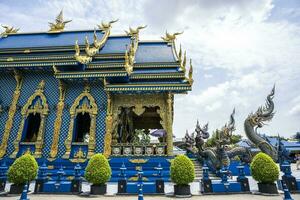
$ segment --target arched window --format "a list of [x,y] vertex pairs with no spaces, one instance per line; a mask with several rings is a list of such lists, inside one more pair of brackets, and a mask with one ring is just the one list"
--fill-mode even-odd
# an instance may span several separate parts
[[24,145],[34,143],[35,147],[35,154],[34,152],[35,157],[40,158],[42,154],[42,149],[44,136],[45,122],[49,111],[48,107],[47,100],[43,92],[44,92],[45,81],[43,79],[39,84],[34,94],[30,96],[26,103],[23,107],[21,112],[22,116],[22,120],[18,132],[18,134],[14,142],[15,149],[11,157],[14,158],[18,155],[20,142],[24,143]]
[[84,90],[75,100],[73,104],[70,109],[70,120],[68,136],[65,142],[66,150],[65,155],[62,157],[67,159],[70,158],[72,143],[82,143],[88,145],[88,158],[94,154],[95,145],[96,143],[95,139],[96,123],[96,118],[98,110],[97,104],[96,104],[95,100],[90,93],[90,89],[89,86],[85,86]]

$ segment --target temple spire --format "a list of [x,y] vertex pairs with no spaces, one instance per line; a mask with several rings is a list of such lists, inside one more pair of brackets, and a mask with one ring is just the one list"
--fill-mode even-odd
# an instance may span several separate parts
[[72,21],[73,20],[68,20],[64,21],[63,14],[63,10],[61,10],[54,23],[49,22],[49,24],[50,28],[49,33],[53,33],[62,32],[64,29],[66,24]]

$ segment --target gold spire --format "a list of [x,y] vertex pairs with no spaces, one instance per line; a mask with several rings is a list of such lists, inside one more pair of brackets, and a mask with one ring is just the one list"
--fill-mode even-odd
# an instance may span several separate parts
[[5,30],[0,34],[0,38],[4,38],[11,34],[14,34],[18,32],[19,30],[19,28],[15,28],[11,26],[1,25]]
[[51,33],[55,33],[62,32],[64,29],[66,24],[72,21],[73,20],[68,20],[64,21],[63,16],[63,10],[61,10],[54,23],[49,22],[50,30],[47,32]]
[[192,85],[194,81],[193,78],[193,72],[192,59],[190,59],[190,67],[188,77],[189,75],[188,79],[189,83],[191,84],[189,85]]
[[176,36],[182,34],[183,32],[184,31],[180,32],[176,32],[172,34],[171,34],[166,31],[166,33],[165,37],[161,37],[164,41],[169,42],[174,42],[176,38]]

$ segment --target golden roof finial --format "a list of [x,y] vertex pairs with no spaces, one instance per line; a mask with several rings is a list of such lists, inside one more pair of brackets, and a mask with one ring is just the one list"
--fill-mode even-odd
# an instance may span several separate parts
[[55,23],[53,23],[49,22],[49,24],[50,28],[49,33],[55,33],[62,32],[64,29],[66,24],[72,21],[73,20],[68,20],[64,21],[63,16],[63,10],[61,10],[59,14],[56,18]]
[[161,37],[164,41],[169,42],[174,42],[176,38],[177,35],[183,34],[183,30],[182,32],[176,32],[172,34],[171,34],[166,31],[166,33],[165,37]]
[[101,25],[98,25],[98,28],[103,31],[107,31],[108,30],[113,26],[110,25],[118,21],[118,19],[110,21],[108,23],[104,23],[102,20]]
[[181,65],[182,69],[184,72],[185,74],[186,70],[186,52],[185,50],[183,60]]
[[182,48],[180,43],[180,46],[178,56],[178,60],[181,65],[182,59]]
[[190,59],[190,67],[189,72],[188,76],[189,74],[188,80],[191,85],[192,85],[194,81],[193,78],[193,72],[192,59]]
[[140,30],[146,28],[147,26],[148,25],[144,25],[142,26],[138,26],[138,27],[134,29],[130,27],[129,26],[129,31],[126,31],[125,29],[126,34],[129,36],[134,37],[138,37],[139,33]]
[[18,32],[19,30],[19,28],[15,28],[11,26],[1,25],[5,30],[0,34],[0,38],[4,38],[11,34],[14,34]]

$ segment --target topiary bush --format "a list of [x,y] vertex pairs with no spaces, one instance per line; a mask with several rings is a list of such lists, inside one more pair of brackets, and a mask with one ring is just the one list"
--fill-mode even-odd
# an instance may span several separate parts
[[111,177],[111,169],[109,164],[108,161],[104,155],[100,154],[96,154],[91,157],[85,170],[85,177],[87,181],[95,185],[104,185]]
[[8,172],[8,178],[9,182],[11,182],[17,185],[21,185],[26,183],[28,181],[30,182],[36,178],[38,171],[38,165],[35,159],[32,155],[28,154],[25,154],[15,160],[13,164],[9,167]]
[[172,160],[170,168],[170,172],[171,180],[178,185],[187,185],[193,181],[195,177],[194,165],[193,163],[187,156],[183,155],[179,155],[174,159]]
[[253,159],[250,166],[251,172],[253,178],[260,183],[267,184],[273,184],[277,179],[278,181],[279,173],[279,169],[278,167],[271,157],[264,153],[258,153]]

